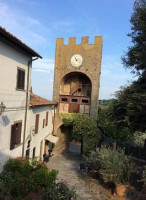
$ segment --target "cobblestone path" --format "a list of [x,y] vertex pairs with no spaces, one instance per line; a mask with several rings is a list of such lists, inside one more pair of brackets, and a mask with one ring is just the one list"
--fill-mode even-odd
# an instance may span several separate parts
[[61,155],[56,155],[50,158],[49,162],[47,164],[48,168],[52,169],[56,169],[59,170],[58,180],[64,179],[62,180],[66,181],[70,188],[72,187],[72,186],[76,188],[76,191],[79,196],[80,196],[81,200],[108,200],[107,195],[107,190],[96,182],[99,182],[91,177],[90,183],[89,185],[89,181],[85,178],[87,175],[84,177],[84,173],[87,174],[84,172],[80,172],[79,167],[80,162],[82,162],[79,155],[80,154],[68,152],[70,153],[65,153]]

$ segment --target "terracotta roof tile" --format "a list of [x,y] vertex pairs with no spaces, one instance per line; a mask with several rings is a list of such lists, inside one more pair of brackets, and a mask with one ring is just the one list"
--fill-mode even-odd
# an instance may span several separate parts
[[20,48],[24,51],[28,53],[32,56],[36,56],[40,58],[42,58],[40,55],[31,48],[28,46],[15,36],[9,32],[4,28],[0,26],[0,31],[1,39],[4,38],[5,38],[9,41],[10,41],[14,44]]
[[29,104],[30,107],[41,106],[52,105],[56,105],[56,102],[52,101],[50,101],[44,98],[39,96],[32,93],[30,95],[30,106]]

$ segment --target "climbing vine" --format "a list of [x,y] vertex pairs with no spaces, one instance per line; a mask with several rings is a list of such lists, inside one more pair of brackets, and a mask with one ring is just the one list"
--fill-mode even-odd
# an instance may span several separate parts
[[96,144],[98,144],[101,137],[98,129],[95,123],[94,122],[88,115],[79,113],[61,113],[60,116],[65,126],[71,126],[71,130],[72,138],[73,138],[77,139],[81,141],[81,153],[86,154],[87,154],[92,150],[93,150]]

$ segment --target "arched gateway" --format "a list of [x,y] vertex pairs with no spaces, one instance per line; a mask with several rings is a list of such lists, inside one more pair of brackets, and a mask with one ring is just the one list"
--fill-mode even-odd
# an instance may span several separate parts
[[63,78],[60,85],[59,104],[59,113],[84,113],[89,114],[89,110],[91,99],[91,95],[92,85],[90,80],[87,75],[84,74],[80,72],[71,72],[67,74],[66,74]]
[[[69,38],[69,44],[63,44],[63,38],[58,38],[56,42],[55,68],[54,77],[53,96],[53,100],[57,102],[58,106],[56,115],[55,124],[56,135],[59,137],[60,141],[56,146],[55,149],[57,148],[57,145],[61,145],[63,134],[64,129],[59,126],[58,121],[58,113],[85,113],[89,115],[93,120],[97,120],[98,104],[98,100],[100,77],[101,68],[102,46],[102,36],[95,36],[94,44],[88,44],[88,37],[82,37],[81,44],[76,44],[76,38]],[[62,147],[63,150],[66,146]],[[66,144],[64,141],[64,146]]]

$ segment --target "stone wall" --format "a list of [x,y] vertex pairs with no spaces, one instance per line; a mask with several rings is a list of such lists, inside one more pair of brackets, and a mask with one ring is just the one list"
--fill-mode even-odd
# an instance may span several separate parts
[[[99,85],[100,79],[101,66],[102,50],[102,37],[100,36],[96,36],[95,39],[94,44],[89,44],[88,41],[88,37],[82,37],[82,39],[81,44],[76,44],[76,38],[69,38],[69,40],[68,44],[64,44],[63,39],[64,38],[58,38],[56,42],[56,47],[55,64],[54,81],[53,96],[53,100],[57,102],[59,102],[59,98],[61,82],[65,75],[66,75],[72,72],[79,72],[84,74],[90,79],[92,86],[91,98],[90,111],[90,115],[95,121],[97,117],[98,107],[98,101],[99,89],[100,83]],[[75,54],[79,54],[83,57],[83,61],[80,67],[73,67],[71,63],[71,57]]]
[[[101,64],[102,52],[102,37],[100,36],[95,36],[94,43],[95,44],[89,44],[88,39],[88,37],[82,37],[81,42],[81,44],[76,44],[76,39],[75,37],[69,38],[68,44],[64,44],[64,42],[63,38],[58,38],[56,41],[55,67],[54,74],[53,99],[53,100],[57,102],[58,104],[57,113],[55,119],[54,129],[54,133],[59,139],[58,143],[55,146],[53,150],[56,153],[60,153],[67,150],[69,145],[69,141],[70,131],[69,127],[65,127],[63,126],[63,122],[61,120],[58,116],[59,111],[59,107],[61,104],[61,102],[59,106],[60,97],[60,96],[64,90],[69,96],[68,92],[69,94],[70,89],[67,89],[68,85],[65,86],[65,85],[61,83],[64,81],[64,77],[70,77],[72,74],[74,76],[73,81],[75,82],[76,79],[74,75],[77,74],[82,76],[83,77],[87,77],[87,81],[89,79],[88,83],[90,83],[91,89],[91,93],[89,97],[90,98],[89,113],[89,114],[93,120],[97,120],[98,106],[98,99],[100,83]],[[71,59],[74,54],[78,54],[82,56],[82,62],[80,66],[78,67],[74,67],[71,63]],[[62,110],[60,107],[60,111]]]

